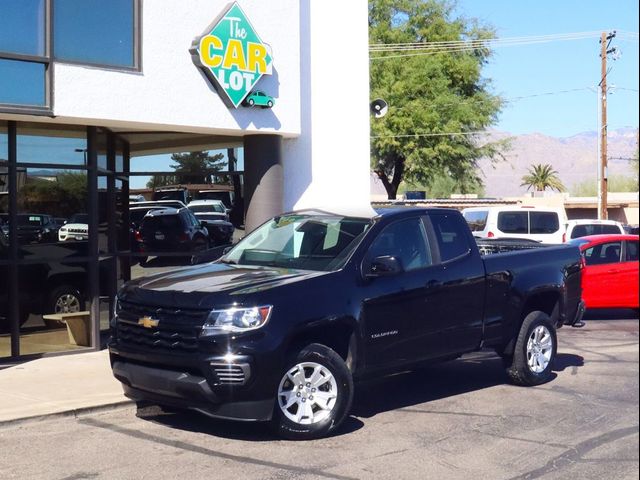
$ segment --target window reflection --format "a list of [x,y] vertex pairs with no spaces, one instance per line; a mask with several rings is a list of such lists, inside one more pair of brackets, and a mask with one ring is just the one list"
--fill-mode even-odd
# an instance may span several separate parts
[[45,47],[45,15],[44,0],[23,0],[17,1],[5,0],[0,2],[0,51],[21,54],[40,56],[44,55]]
[[28,264],[19,266],[20,307],[20,350],[23,355],[45,352],[71,350],[91,346],[91,324],[87,301],[88,269],[87,262],[73,262],[74,253],[70,248],[66,253],[60,250],[60,256],[41,263]]
[[105,65],[134,67],[134,0],[110,0],[106,2],[102,0],[53,0],[54,14],[54,55],[57,59],[78,62],[84,62]]
[[86,166],[87,154],[86,131],[80,128],[48,127],[27,124],[18,126],[17,147],[18,163],[59,164],[67,165]]
[[[87,210],[87,175],[85,171],[56,169],[27,168],[18,183],[18,205],[17,226],[19,245],[35,245],[54,244],[59,242],[88,241]],[[57,249],[43,248],[37,254],[42,257],[58,254]],[[10,224],[7,230],[14,227]]]
[[45,65],[41,63],[4,59],[0,58],[0,104],[30,105],[33,106],[44,106],[46,102],[45,87]]

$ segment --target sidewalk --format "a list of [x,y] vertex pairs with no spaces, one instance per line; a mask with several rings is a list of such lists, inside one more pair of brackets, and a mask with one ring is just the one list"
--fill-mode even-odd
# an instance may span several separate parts
[[49,415],[66,413],[108,406],[115,406],[131,402],[123,395],[121,384],[112,376],[107,349],[102,351],[55,357],[43,358],[22,363],[11,367],[0,369],[0,424],[20,420]]

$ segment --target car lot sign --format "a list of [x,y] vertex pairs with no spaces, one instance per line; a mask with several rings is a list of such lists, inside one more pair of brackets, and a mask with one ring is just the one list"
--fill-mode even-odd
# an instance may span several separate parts
[[263,75],[270,75],[272,71],[272,57],[270,47],[262,41],[239,5],[235,2],[230,4],[224,13],[214,21],[204,34],[195,40],[191,49],[193,60],[207,75],[213,82],[221,97],[229,107],[238,107]]

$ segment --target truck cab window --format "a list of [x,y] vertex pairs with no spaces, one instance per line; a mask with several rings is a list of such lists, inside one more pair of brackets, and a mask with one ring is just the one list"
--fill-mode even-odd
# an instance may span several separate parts
[[427,241],[423,224],[420,218],[418,217],[396,222],[388,226],[379,234],[370,247],[368,256],[370,260],[380,256],[393,256],[399,259],[404,270],[409,271],[427,267],[433,263]]
[[451,216],[444,214],[435,214],[428,216],[433,228],[433,232],[436,238],[439,251],[440,261],[445,262],[466,254],[470,251],[470,246],[466,234],[460,228],[460,224],[454,220]]

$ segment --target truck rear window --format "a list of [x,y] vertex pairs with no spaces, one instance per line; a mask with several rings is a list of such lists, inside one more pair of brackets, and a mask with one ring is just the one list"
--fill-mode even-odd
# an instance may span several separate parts
[[466,221],[471,231],[474,232],[483,231],[486,226],[488,214],[487,209],[482,211],[468,211],[463,214]]

